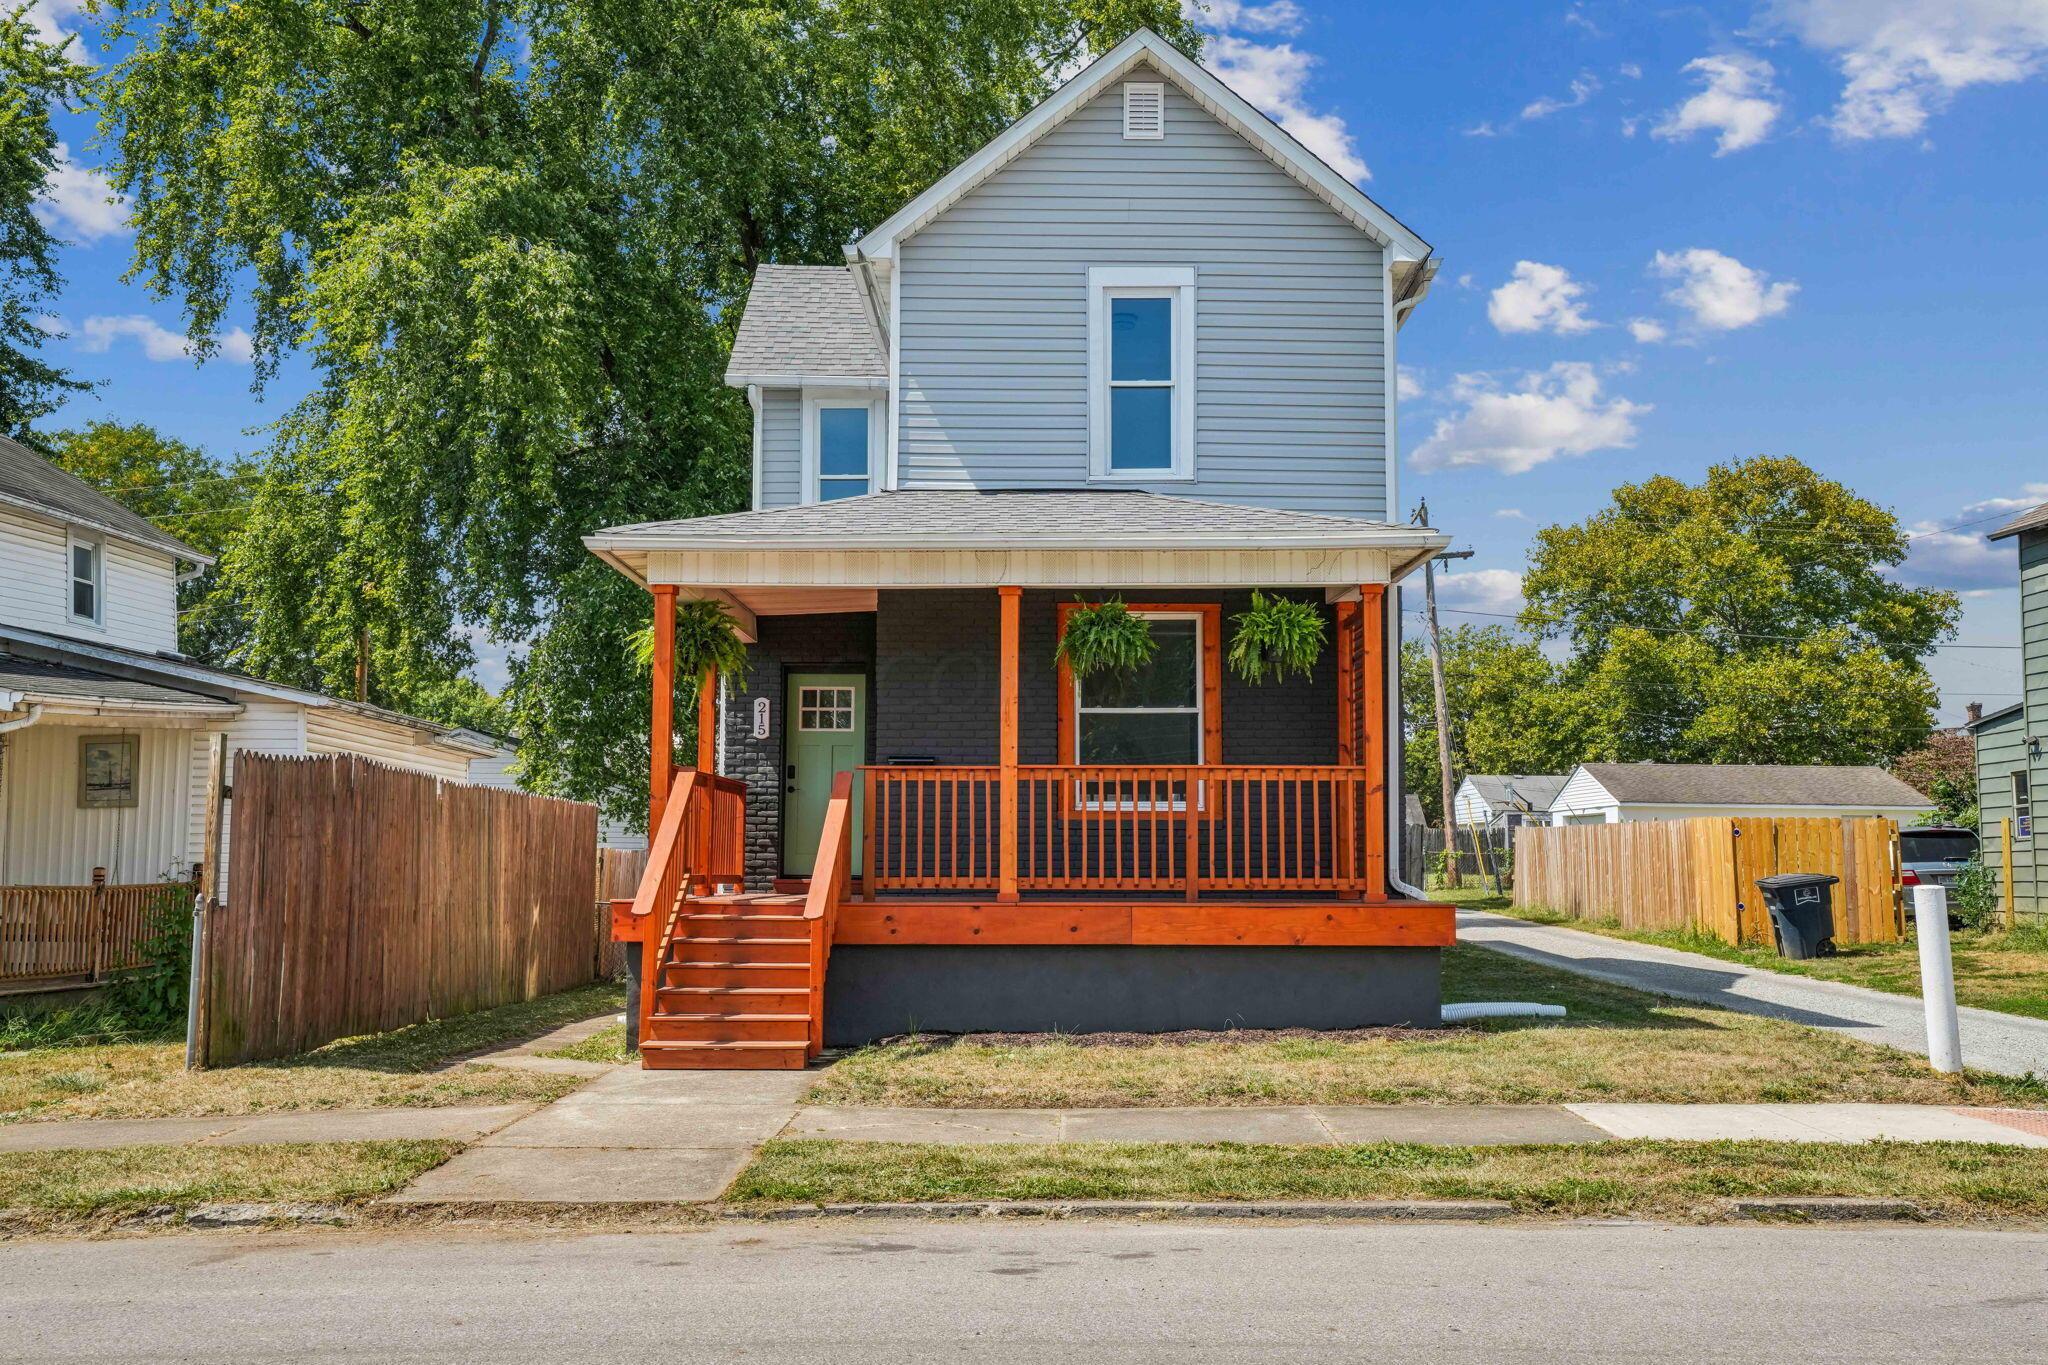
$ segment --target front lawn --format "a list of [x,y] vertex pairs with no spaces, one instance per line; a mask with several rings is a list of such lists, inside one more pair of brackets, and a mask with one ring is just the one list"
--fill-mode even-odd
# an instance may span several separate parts
[[[1578,920],[1536,908],[1517,908],[1497,898],[1460,898],[1454,892],[1445,899],[1538,923],[1559,925],[1601,935],[1677,949],[1761,969],[1851,984],[1916,998],[1921,994],[1917,943],[1911,938],[1895,943],[1843,945],[1835,957],[1799,960],[1782,959],[1773,948],[1755,944],[1733,946],[1718,937],[1694,932],[1625,929],[1615,920]],[[2048,926],[2026,925],[2011,931],[1956,930],[1951,937],[1957,998],[1961,1005],[2048,1020]]]
[[0,1208],[32,1215],[72,1216],[122,1214],[166,1204],[182,1212],[200,1204],[220,1202],[300,1202],[343,1205],[366,1201],[394,1191],[461,1150],[458,1143],[438,1141],[386,1141],[213,1147],[160,1145],[99,1150],[57,1150],[9,1154],[0,1165]]
[[[0,1054],[0,1121],[236,1115],[278,1111],[550,1101],[577,1087],[578,1078],[464,1063],[463,1057],[544,1034],[554,1028],[622,1008],[622,991],[612,983],[600,983],[530,1001],[355,1039],[336,1041],[299,1057],[196,1072],[185,1071],[183,1041],[132,1042],[34,1046]],[[15,1025],[14,1033],[36,1037],[32,1021]]]
[[1570,1012],[1564,1021],[1502,1020],[1447,1030],[1367,1030],[1355,1035],[1210,1034],[1187,1038],[1028,1036],[913,1037],[855,1050],[823,1074],[808,1099],[815,1104],[972,1108],[1261,1105],[1290,1104],[1651,1102],[1888,1102],[2038,1105],[2048,1100],[2048,1085],[1973,1074],[1966,1081],[1940,1078],[1916,1057],[1795,1025],[1617,988],[1470,946],[1445,950],[1445,1001],[1511,1000],[1563,1003]]
[[2048,1217],[2048,1150],[1966,1144],[1817,1144],[1770,1142],[1623,1142],[1525,1147],[1176,1145],[1172,1144],[922,1145],[804,1140],[767,1143],[727,1192],[726,1202],[758,1210],[797,1204],[1037,1199],[1234,1200],[1488,1199],[1509,1201],[1521,1213],[1572,1216],[1707,1217],[1731,1197],[1863,1196],[1911,1199],[1929,1210],[1957,1216]]

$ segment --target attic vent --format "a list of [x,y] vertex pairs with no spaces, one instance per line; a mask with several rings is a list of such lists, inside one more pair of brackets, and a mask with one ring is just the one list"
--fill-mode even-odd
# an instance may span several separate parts
[[1164,84],[1156,82],[1129,82],[1124,85],[1124,118],[1123,135],[1126,140],[1158,140],[1164,138]]

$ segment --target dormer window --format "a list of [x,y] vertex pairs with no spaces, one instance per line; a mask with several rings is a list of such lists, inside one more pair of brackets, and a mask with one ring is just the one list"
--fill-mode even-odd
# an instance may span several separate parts
[[876,487],[876,451],[882,446],[881,401],[869,393],[805,392],[802,453],[806,502],[824,502],[865,495]]
[[1194,271],[1187,267],[1114,267],[1089,271],[1092,475],[1099,480],[1181,480],[1193,478],[1194,372]]
[[103,547],[100,542],[73,534],[68,540],[69,586],[68,615],[75,621],[96,625],[102,622],[104,590],[104,570]]

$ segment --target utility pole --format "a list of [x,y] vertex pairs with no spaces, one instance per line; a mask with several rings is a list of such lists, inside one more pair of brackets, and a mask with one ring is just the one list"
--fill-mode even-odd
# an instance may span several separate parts
[[[1456,826],[1447,689],[1434,582],[1436,562],[1472,558],[1474,551],[1440,553],[1425,565],[1426,622],[1430,643],[1440,777],[1440,793],[1446,853],[1445,886],[1456,889],[1460,883],[1457,862]],[[1428,509],[1425,501],[1416,511],[1415,522],[1428,525]]]

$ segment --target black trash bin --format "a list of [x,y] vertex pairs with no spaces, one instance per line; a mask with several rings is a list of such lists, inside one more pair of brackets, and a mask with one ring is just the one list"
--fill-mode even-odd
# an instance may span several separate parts
[[1793,873],[1761,878],[1757,883],[1772,917],[1781,956],[1798,959],[1835,955],[1836,949],[1833,937],[1832,888],[1840,879],[1828,874]]

